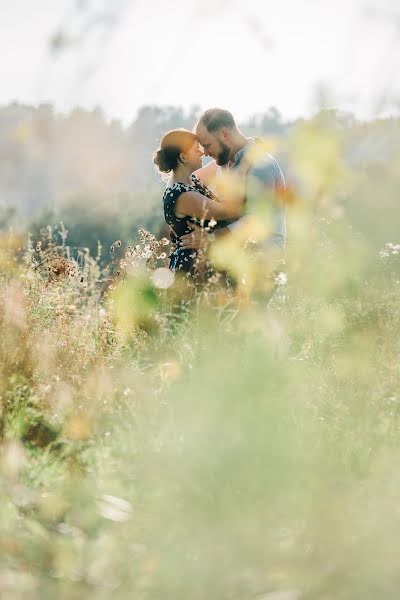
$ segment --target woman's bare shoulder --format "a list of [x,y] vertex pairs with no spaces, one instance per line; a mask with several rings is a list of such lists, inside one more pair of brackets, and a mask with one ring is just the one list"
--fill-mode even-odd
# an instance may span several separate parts
[[194,173],[206,186],[211,183],[211,182],[215,176],[218,167],[217,166],[216,162],[213,160],[208,163],[208,164],[201,168],[195,171]]

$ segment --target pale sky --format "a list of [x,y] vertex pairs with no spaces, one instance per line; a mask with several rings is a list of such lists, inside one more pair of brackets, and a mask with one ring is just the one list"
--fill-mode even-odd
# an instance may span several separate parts
[[[52,102],[57,111],[67,111],[77,105],[91,109],[99,105],[108,117],[131,122],[140,106],[147,104],[210,107],[216,105],[230,109],[239,120],[257,112],[264,112],[274,104],[286,118],[307,116],[318,108],[321,97],[330,106],[352,111],[361,118],[398,113],[400,104],[400,0],[75,0],[0,0],[0,106],[13,101],[32,104]],[[49,52],[49,38],[59,31],[78,40],[58,54]],[[100,18],[95,20],[89,9],[112,18],[112,11],[119,9],[119,20],[112,21],[114,27],[106,28]]]

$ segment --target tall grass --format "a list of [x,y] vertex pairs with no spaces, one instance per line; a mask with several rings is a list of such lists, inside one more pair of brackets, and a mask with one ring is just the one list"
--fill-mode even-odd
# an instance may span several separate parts
[[163,243],[142,235],[142,242],[126,250],[115,243],[111,267],[107,272],[83,249],[69,249],[64,227],[28,244],[7,234],[1,240],[0,322],[1,474],[0,531],[0,592],[6,600],[157,599],[250,599],[254,598],[355,599],[397,598],[400,583],[397,556],[400,480],[398,474],[400,409],[399,386],[399,249],[393,240],[380,252],[350,227],[337,198],[355,192],[356,178],[342,169],[340,140],[323,129],[300,131],[293,142],[295,164],[303,187],[288,207],[290,228],[286,262],[275,276],[278,289],[267,304],[263,274],[250,249],[232,248],[218,254],[228,268],[244,269],[235,293],[225,293],[214,287],[190,296],[178,287],[163,289]]

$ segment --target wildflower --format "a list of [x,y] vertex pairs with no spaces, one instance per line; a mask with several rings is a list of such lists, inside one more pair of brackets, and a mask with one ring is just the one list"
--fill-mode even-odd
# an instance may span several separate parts
[[112,496],[104,493],[101,498],[97,503],[97,508],[98,512],[103,518],[118,522],[124,522],[130,519],[133,511],[132,505],[127,501],[118,497]]
[[165,237],[163,239],[162,237],[161,244],[161,245],[165,246],[169,244],[169,240]]
[[209,227],[212,228],[216,226],[217,225],[217,221],[213,218],[211,218],[211,220],[209,222]]
[[163,260],[166,258],[166,253],[165,252],[161,253],[158,257],[158,259]]
[[152,251],[149,245],[146,245],[143,250],[143,255],[142,253],[143,258],[147,259],[151,258],[152,254]]
[[275,277],[275,281],[278,285],[282,286],[286,285],[287,281],[287,274],[283,272],[281,272]]
[[174,274],[169,268],[162,267],[155,270],[152,274],[151,279],[155,287],[159,289],[166,289],[170,287],[173,283],[175,278]]

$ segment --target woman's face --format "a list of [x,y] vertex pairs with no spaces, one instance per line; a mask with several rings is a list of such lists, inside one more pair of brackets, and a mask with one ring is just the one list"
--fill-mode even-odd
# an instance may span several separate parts
[[190,165],[194,171],[202,167],[202,157],[204,153],[198,141],[195,141],[193,145],[187,153],[187,160]]

